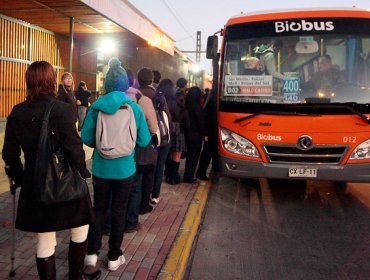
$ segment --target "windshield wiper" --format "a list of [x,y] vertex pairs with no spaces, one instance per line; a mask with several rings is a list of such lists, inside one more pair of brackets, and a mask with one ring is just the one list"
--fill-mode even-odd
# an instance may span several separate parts
[[[262,112],[255,113],[245,117],[239,118],[235,120],[234,119],[234,123],[239,123],[246,120],[251,119],[257,116],[262,115],[286,115],[307,116],[321,116],[321,114],[306,114],[294,112],[272,111],[260,111]],[[330,109],[334,108],[339,109],[344,109],[358,116],[363,119],[369,124],[370,124],[370,117],[367,116],[350,106],[351,105],[355,103],[349,103],[349,105],[345,105],[341,104],[340,105],[334,104],[330,105],[322,104],[324,105],[318,104],[316,104],[308,107],[317,108]]]
[[255,113],[245,117],[239,118],[235,120],[234,119],[234,123],[239,123],[246,120],[253,118],[260,115],[285,115],[304,116],[320,116],[320,114],[308,114],[293,112],[274,111],[260,111],[262,112]]
[[349,105],[342,104],[338,105],[337,104],[329,105],[324,105],[316,104],[311,106],[314,108],[316,107],[321,108],[331,108],[344,109],[352,113],[353,113],[363,119],[369,124],[370,124],[370,117],[367,116],[350,106],[350,105],[354,105],[357,103],[350,102]]

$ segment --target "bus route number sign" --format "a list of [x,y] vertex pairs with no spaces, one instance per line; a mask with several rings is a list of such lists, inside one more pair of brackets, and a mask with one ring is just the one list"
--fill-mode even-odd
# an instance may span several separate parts
[[295,72],[285,72],[284,75],[283,84],[283,88],[282,88],[284,96],[284,100],[287,101],[298,101],[298,95],[300,91],[300,80],[299,73]]
[[240,90],[238,86],[230,86],[228,87],[227,88],[227,94],[239,94],[240,92]]

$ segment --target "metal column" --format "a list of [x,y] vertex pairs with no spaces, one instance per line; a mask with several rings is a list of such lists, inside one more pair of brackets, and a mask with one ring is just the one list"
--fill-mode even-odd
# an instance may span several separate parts
[[68,68],[70,73],[72,73],[73,55],[73,44],[74,26],[74,18],[72,17],[70,17],[69,32],[69,66]]
[[200,61],[201,45],[201,31],[197,31],[196,44],[196,62],[199,66],[200,65]]

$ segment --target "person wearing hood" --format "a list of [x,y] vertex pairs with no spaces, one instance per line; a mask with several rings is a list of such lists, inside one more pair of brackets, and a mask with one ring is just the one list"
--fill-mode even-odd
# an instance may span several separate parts
[[[136,170],[134,150],[130,155],[111,159],[104,159],[95,148],[93,156],[92,166],[94,197],[94,209],[95,219],[90,225],[88,237],[88,242],[87,255],[85,258],[85,272],[88,273],[95,269],[102,244],[103,227],[110,200],[111,198],[111,213],[112,221],[109,239],[109,249],[107,254],[108,260],[108,268],[111,272],[116,270],[126,262],[121,248],[125,226],[125,221],[128,201]],[[106,93],[93,103],[86,117],[81,133],[82,140],[88,147],[95,147],[96,124],[99,111],[109,114],[113,114],[117,112],[122,105],[126,104],[132,107],[135,118],[137,130],[137,135],[136,144],[144,148],[149,142],[151,138],[149,130],[142,110],[129,96],[124,93],[129,87],[128,77],[125,69],[121,67],[121,62],[116,58],[112,58],[109,62],[109,69],[106,76],[105,85],[105,89]]]
[[206,126],[204,121],[203,110],[201,104],[201,89],[198,87],[191,87],[188,92],[185,98],[185,104],[189,117],[189,130],[188,128],[185,135],[188,149],[186,158],[184,174],[183,178],[183,182],[192,184],[197,181],[194,177],[203,142],[203,137],[205,136]]

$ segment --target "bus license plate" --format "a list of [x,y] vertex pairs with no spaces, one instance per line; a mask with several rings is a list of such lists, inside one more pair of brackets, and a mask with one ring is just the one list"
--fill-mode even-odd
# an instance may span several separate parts
[[308,177],[313,178],[317,177],[317,169],[313,168],[289,168],[289,177]]

